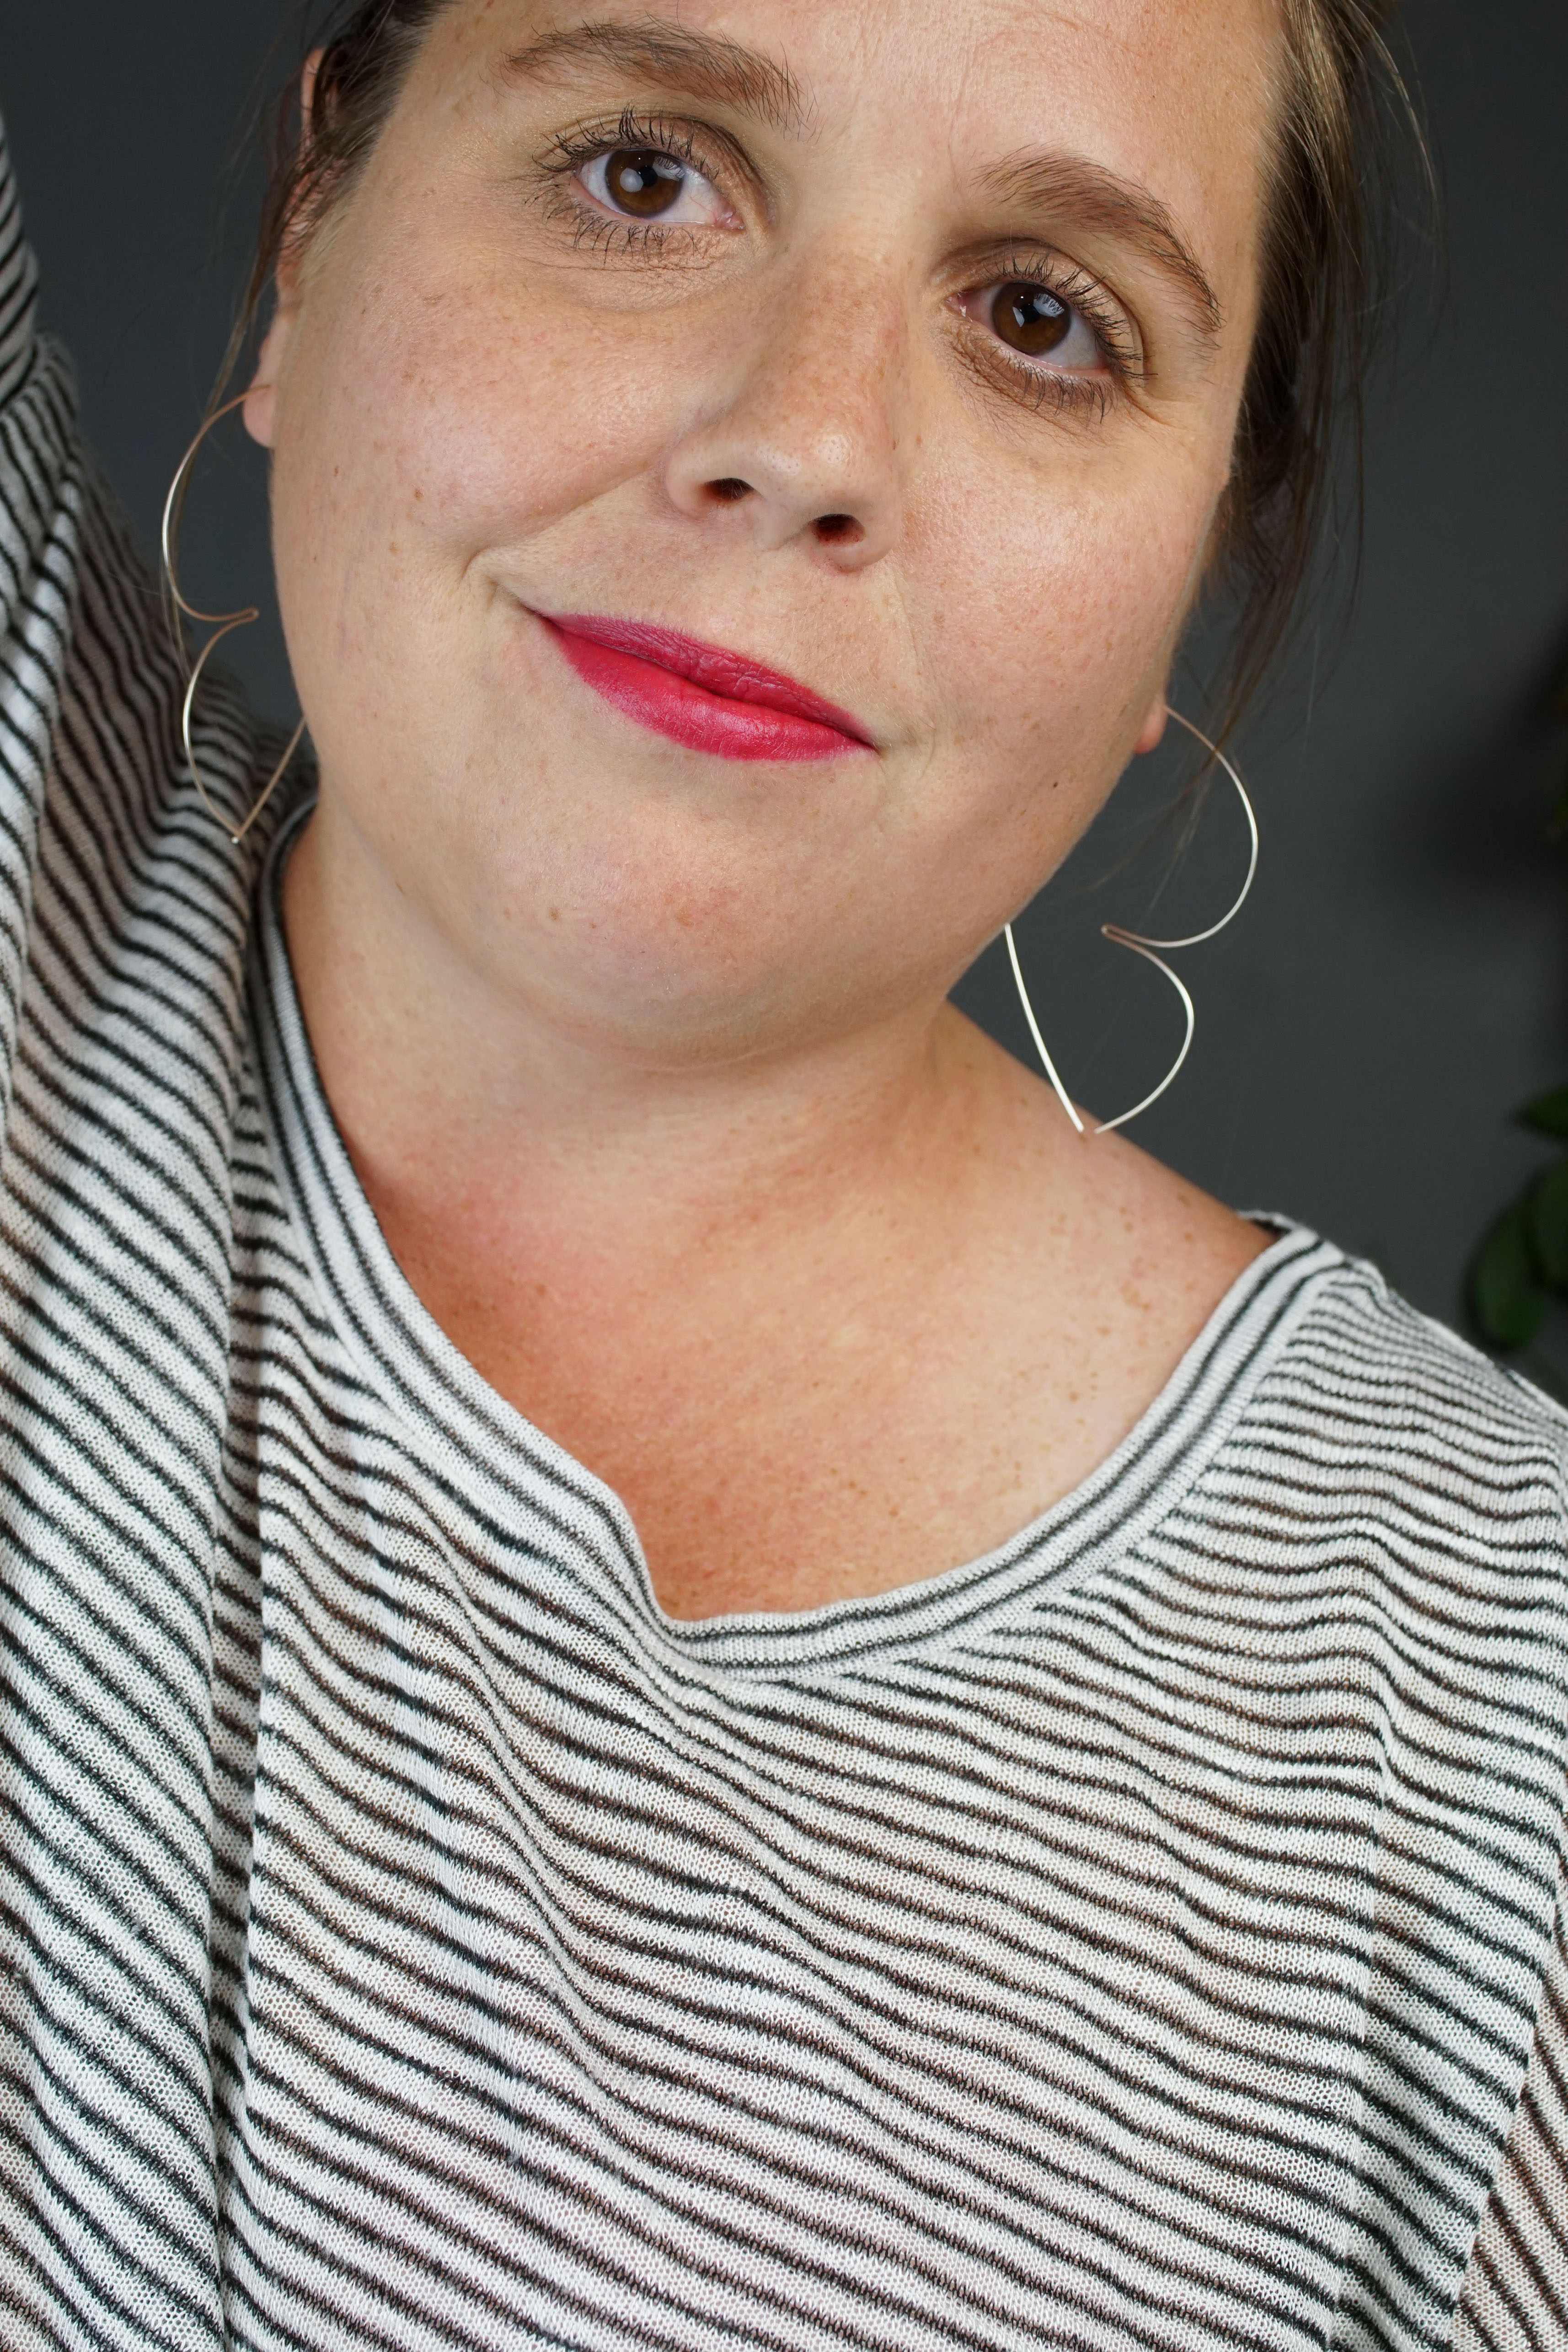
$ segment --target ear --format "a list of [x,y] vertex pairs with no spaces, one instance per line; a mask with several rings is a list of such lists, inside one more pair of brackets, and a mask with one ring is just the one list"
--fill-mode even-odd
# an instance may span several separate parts
[[1166,728],[1168,715],[1166,692],[1162,689],[1149,711],[1134,748],[1135,754],[1146,754],[1156,749],[1162,740]]
[[297,313],[295,305],[280,301],[258,354],[255,373],[245,398],[243,419],[246,430],[256,442],[269,451],[276,446],[277,390]]
[[[246,428],[259,445],[268,449],[275,447],[277,395],[299,306],[300,245],[286,229],[277,273],[277,304],[273,320],[262,344],[243,413]],[[318,47],[306,60],[300,81],[300,153],[309,146],[318,79],[324,52]]]

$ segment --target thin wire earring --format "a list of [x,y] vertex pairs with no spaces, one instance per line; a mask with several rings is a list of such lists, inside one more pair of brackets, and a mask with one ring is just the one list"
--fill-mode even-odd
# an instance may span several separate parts
[[[1205,930],[1179,939],[1157,939],[1134,933],[1116,924],[1103,924],[1102,934],[1111,943],[1125,947],[1153,964],[1171,983],[1185,1008],[1186,1032],[1178,1055],[1162,1080],[1132,1108],[1093,1129],[1094,1134],[1104,1134],[1124,1126],[1152,1106],[1172,1085],[1187,1059],[1196,1029],[1196,1011],[1192,997],[1180,977],[1163,961],[1162,953],[1200,945],[1220,934],[1239,913],[1253,887],[1260,856],[1259,828],[1252,803],[1239,774],[1226,755],[1189,720],[1167,704],[1166,714],[1207,750],[1234,784],[1247,820],[1250,847],[1248,869],[1239,893],[1223,918]],[[1011,922],[1004,929],[1012,971],[1029,1028],[1048,1078],[1074,1129],[1082,1135],[1085,1126],[1065,1088],[1046,1045],[1024,980]]]
[[[301,719],[271,777],[237,831],[233,829],[210,795],[203,778],[193,743],[192,727],[194,698],[208,660],[219,644],[229,635],[259,620],[259,609],[251,606],[230,614],[216,614],[201,612],[185,599],[179,586],[176,567],[179,527],[191,471],[208,435],[218,423],[243,405],[249,394],[240,395],[209,415],[193,441],[172,480],[163,511],[162,546],[164,576],[176,612],[173,627],[179,658],[187,667],[187,687],[181,716],[182,740],[193,784],[205,810],[237,848],[250,832],[283,778],[306,732],[306,719]],[[214,630],[192,666],[178,615]]]

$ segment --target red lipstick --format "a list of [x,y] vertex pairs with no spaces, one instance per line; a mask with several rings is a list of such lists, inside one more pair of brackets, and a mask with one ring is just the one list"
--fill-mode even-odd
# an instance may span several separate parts
[[600,615],[539,615],[579,677],[624,715],[689,749],[732,759],[760,761],[819,760],[873,747],[858,720],[789,677],[730,652],[652,625]]

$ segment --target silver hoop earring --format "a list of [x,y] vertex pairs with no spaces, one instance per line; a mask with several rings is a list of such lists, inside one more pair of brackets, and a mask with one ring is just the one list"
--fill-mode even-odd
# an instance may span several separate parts
[[[1186,1033],[1176,1061],[1157,1086],[1129,1110],[1095,1127],[1094,1134],[1106,1134],[1127,1124],[1152,1106],[1176,1080],[1188,1055],[1196,1028],[1196,1008],[1183,980],[1162,960],[1163,953],[1204,944],[1222,932],[1242,909],[1253,886],[1259,860],[1260,838],[1256,815],[1248,792],[1232,762],[1193,723],[1167,704],[1166,714],[1202,745],[1230,779],[1240,800],[1249,830],[1250,848],[1246,877],[1233,904],[1218,921],[1198,933],[1178,939],[1163,940],[1136,934],[1113,923],[1102,925],[1102,934],[1109,942],[1127,948],[1155,966],[1168,980],[1184,1005]],[[1012,971],[1029,1028],[1049,1081],[1077,1132],[1085,1133],[1084,1124],[1064,1087],[1041,1034],[1024,980],[1011,922],[1004,929]]]
[[[214,803],[203,779],[193,743],[192,724],[195,695],[210,656],[225,636],[259,620],[259,609],[251,606],[225,615],[202,613],[184,598],[179,586],[176,569],[178,530],[191,470],[208,435],[220,421],[243,405],[248,393],[229,402],[207,418],[184,456],[171,486],[163,511],[162,546],[164,576],[175,611],[174,632],[179,657],[187,669],[187,686],[181,716],[181,736],[192,782],[204,809],[237,848],[253,827],[282,780],[304,736],[307,723],[302,718],[268,782],[236,832]],[[183,616],[215,631],[192,665],[178,616]]]

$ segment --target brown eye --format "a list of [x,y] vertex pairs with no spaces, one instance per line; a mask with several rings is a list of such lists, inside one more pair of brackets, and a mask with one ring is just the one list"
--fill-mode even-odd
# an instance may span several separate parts
[[1032,357],[1046,355],[1061,348],[1072,331],[1074,315],[1071,308],[1041,285],[1015,280],[999,286],[991,302],[990,322],[997,335],[1009,346]]
[[686,175],[684,167],[671,157],[654,151],[623,150],[610,153],[603,164],[603,185],[608,201],[619,209],[637,218],[654,218],[668,211],[679,198]]

